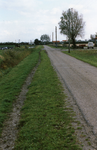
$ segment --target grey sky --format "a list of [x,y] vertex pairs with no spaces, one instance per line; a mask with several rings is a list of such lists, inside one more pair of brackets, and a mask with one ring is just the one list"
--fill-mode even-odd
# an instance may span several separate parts
[[95,34],[97,31],[97,23],[96,18],[97,14],[97,10],[96,6],[97,2],[96,0],[88,0],[90,1],[78,0],[52,0],[0,0],[0,42],[14,42],[19,40],[20,38],[20,41],[28,41],[28,43],[31,39],[32,41],[36,38],[40,39],[40,36],[43,34],[48,34],[51,38],[52,40],[52,32],[56,31],[54,30],[55,26],[57,26],[58,28],[58,40],[65,40],[66,38],[65,36],[60,34],[59,28],[58,23],[60,20],[60,16],[61,18],[62,11],[66,11],[67,9],[72,8],[76,9],[79,13],[83,15],[83,19],[86,23],[85,28],[85,37],[84,35],[83,39],[88,39],[90,38],[90,34]]

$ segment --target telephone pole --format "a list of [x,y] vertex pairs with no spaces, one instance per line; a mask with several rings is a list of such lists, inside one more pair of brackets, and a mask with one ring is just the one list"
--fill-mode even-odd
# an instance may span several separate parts
[[54,32],[52,32],[52,43],[54,40]]

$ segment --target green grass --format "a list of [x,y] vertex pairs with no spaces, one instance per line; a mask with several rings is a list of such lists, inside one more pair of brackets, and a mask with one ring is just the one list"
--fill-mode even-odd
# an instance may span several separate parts
[[1,47],[15,47],[14,43],[13,45],[3,44],[1,45],[0,46]]
[[76,58],[90,64],[96,67],[97,67],[97,50],[73,50],[69,53],[65,51],[63,53],[67,54]]
[[0,54],[1,56],[3,51],[1,50],[0,50]]
[[72,114],[66,107],[64,110],[63,105],[64,107],[66,106],[65,101],[66,96],[64,95],[62,86],[58,78],[56,73],[51,65],[50,61],[45,51],[41,51],[41,63],[38,68],[38,69],[35,74],[31,84],[29,87],[29,92],[28,90],[26,101],[25,99],[24,105],[21,111],[21,119],[18,127],[19,131],[18,138],[16,142],[14,150],[80,150],[79,146],[76,143],[76,138],[74,135],[74,129],[71,125],[72,121],[73,121]]
[[27,57],[22,61],[15,67],[6,75],[4,76],[0,82],[0,135],[2,130],[4,120],[7,118],[7,113],[11,111],[13,101],[17,98],[16,97],[19,93],[24,82],[26,78],[38,61],[40,48],[36,48],[34,52]]
[[34,51],[33,47],[32,49],[28,49],[24,47],[25,48],[21,47],[22,48],[16,48],[12,50],[4,50],[0,52],[1,56],[0,54],[0,81],[4,75],[8,73],[11,69],[19,63],[25,58],[33,52]]

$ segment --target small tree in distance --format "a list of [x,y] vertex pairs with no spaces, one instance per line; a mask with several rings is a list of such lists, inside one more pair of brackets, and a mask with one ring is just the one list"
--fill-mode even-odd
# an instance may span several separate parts
[[45,44],[46,44],[50,42],[50,38],[47,34],[43,34],[44,35],[41,35],[40,39],[44,45]]
[[66,10],[68,11],[63,11],[61,18],[60,17],[61,21],[60,20],[59,25],[60,33],[61,33],[67,36],[69,40],[70,39],[72,41],[74,49],[76,46],[76,37],[80,36],[81,37],[82,37],[84,32],[83,33],[85,22],[83,22],[83,18],[81,14],[80,16],[77,11],[72,8],[70,9]]
[[41,41],[37,39],[35,39],[34,42],[35,45],[40,45],[41,43]]

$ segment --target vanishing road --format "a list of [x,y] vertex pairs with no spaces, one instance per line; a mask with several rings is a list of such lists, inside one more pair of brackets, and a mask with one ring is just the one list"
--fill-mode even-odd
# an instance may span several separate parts
[[93,127],[93,131],[96,135],[97,133],[97,68],[90,65],[74,58],[63,53],[53,48],[47,47],[49,46],[44,46],[44,48],[47,52],[50,59],[53,65],[59,73],[64,81],[65,83],[72,95],[80,109],[84,117],[89,124],[90,125]]

